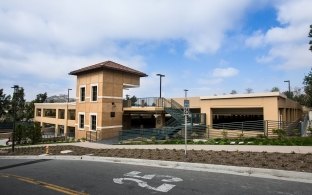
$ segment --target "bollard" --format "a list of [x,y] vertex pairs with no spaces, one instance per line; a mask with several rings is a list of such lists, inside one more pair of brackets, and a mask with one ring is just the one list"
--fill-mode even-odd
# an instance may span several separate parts
[[49,154],[49,146],[46,146],[46,154]]

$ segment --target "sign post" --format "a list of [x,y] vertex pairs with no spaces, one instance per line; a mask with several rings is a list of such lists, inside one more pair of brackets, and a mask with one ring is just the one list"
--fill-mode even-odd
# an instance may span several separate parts
[[185,157],[187,154],[187,124],[188,126],[187,122],[187,118],[189,114],[189,100],[185,99],[184,102],[184,107],[185,123]]

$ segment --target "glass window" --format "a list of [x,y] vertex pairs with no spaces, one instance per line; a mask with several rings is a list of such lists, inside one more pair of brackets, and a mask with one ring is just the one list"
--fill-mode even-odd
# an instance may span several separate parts
[[68,110],[69,120],[75,120],[76,113],[74,109],[70,109]]
[[91,97],[92,95],[91,100],[93,101],[97,101],[97,86],[95,85],[96,86],[92,86],[91,90],[92,88]]
[[84,127],[84,114],[80,114],[79,117],[79,128],[83,129]]
[[65,110],[63,109],[59,109],[58,112],[58,118],[60,119],[64,119],[65,117]]
[[37,109],[37,116],[41,116],[41,109],[39,109],[41,108]]
[[91,125],[90,126],[91,130],[96,130],[96,115],[91,115]]
[[80,90],[80,101],[85,101],[85,91],[86,93],[85,87],[81,87]]

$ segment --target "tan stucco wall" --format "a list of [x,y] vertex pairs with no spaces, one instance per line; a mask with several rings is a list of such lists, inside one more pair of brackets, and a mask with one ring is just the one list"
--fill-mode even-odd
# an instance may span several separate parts
[[[291,100],[287,99],[284,95],[277,93],[263,93],[259,94],[244,94],[209,97],[189,97],[186,99],[190,100],[190,108],[200,108],[202,113],[206,113],[206,119],[207,125],[212,125],[212,114],[211,109],[216,108],[262,108],[264,120],[280,121],[280,112],[284,110],[285,113],[283,114],[282,121],[287,121],[289,122],[297,120],[301,115],[302,111],[301,105]],[[172,98],[177,102],[182,105],[185,98]]]
[[[129,87],[134,87],[140,85],[140,77],[136,75],[124,73],[119,71],[109,70],[102,70],[104,71],[93,72],[77,76],[77,95],[76,93],[77,101],[76,111],[77,115],[77,126],[76,130],[77,134],[76,137],[79,138],[85,137],[85,132],[83,133],[82,131],[89,131],[90,127],[90,113],[96,113],[97,117],[97,129],[100,138],[107,138],[118,135],[118,131],[122,130],[122,118],[123,112],[122,108],[123,100],[123,89]],[[98,85],[98,97],[96,102],[91,102],[91,85],[96,84]],[[85,113],[85,127],[83,130],[78,128],[79,113]],[[80,86],[86,86],[86,99],[84,102],[80,102]],[[115,112],[115,117],[111,117],[111,112]]]

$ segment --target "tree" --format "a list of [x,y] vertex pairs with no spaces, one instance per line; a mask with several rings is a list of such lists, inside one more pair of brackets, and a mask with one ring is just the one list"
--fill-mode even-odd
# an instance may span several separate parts
[[10,108],[10,104],[11,96],[9,95],[4,94],[3,89],[0,89],[0,119],[5,117]]
[[306,104],[305,105],[309,107],[312,107],[312,67],[310,71],[304,78],[304,82],[303,80],[305,95],[306,93],[306,101],[305,99]]
[[271,90],[271,92],[280,92],[280,89],[277,87],[273,87]]
[[293,100],[294,100],[301,104],[302,105],[306,105],[306,95],[302,92],[301,88],[297,87],[295,87],[293,93]]
[[235,90],[231,90],[230,94],[237,94],[237,91]]
[[25,144],[29,142],[30,139],[31,143],[31,144],[35,144],[41,141],[42,137],[41,128],[39,123],[25,122],[20,122],[16,124],[15,137],[17,144]]
[[[25,94],[24,95],[24,90],[23,88],[19,88],[16,93],[13,93],[12,102],[14,104],[16,116],[16,121],[20,121],[24,119],[25,117],[25,102],[26,102],[24,98]],[[11,108],[9,112],[10,112],[11,116],[13,116],[14,112],[13,108]]]
[[131,106],[135,106],[135,104],[137,101],[137,100],[136,96],[133,96],[130,98],[131,102]]
[[247,88],[246,91],[247,94],[253,93],[253,89],[249,88]]

